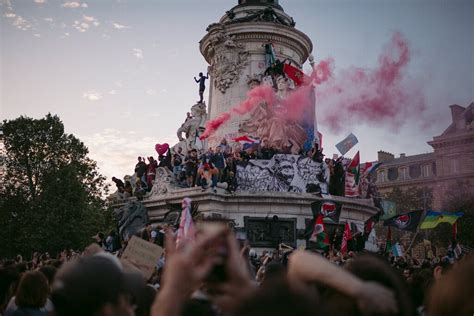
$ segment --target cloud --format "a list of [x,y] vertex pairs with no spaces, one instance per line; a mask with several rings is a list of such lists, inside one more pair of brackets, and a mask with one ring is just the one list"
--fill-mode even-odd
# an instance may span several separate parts
[[123,82],[120,80],[118,80],[114,82],[114,86],[115,85],[120,88],[123,87]]
[[44,21],[48,22],[53,23],[54,19],[53,21],[53,18],[47,17],[49,18],[44,18]]
[[156,90],[152,89],[148,89],[144,92],[148,95],[156,95]]
[[43,0],[34,0],[35,3],[39,4],[43,4],[47,1]]
[[143,59],[143,50],[138,48],[134,48],[133,51],[133,56],[134,56],[138,59]]
[[80,32],[84,32],[88,30],[92,24],[93,25],[96,27],[100,24],[96,17],[91,16],[83,15],[82,20],[75,20],[72,26],[77,30]]
[[[175,135],[171,134],[158,140],[156,138],[147,136],[134,131],[125,131],[109,128],[89,136],[80,136],[89,150],[89,156],[97,162],[101,173],[110,179],[113,176],[121,178],[126,175],[133,175],[134,169],[138,156],[153,156],[156,158],[157,154],[153,148],[158,141],[162,143],[166,142],[172,145],[177,141]],[[115,190],[113,186],[112,191]]]
[[41,37],[41,35],[37,33],[36,33],[32,36],[39,38]]
[[87,23],[91,23],[95,26],[98,26],[100,24],[97,18],[96,18],[92,16],[83,15],[83,20]]
[[9,13],[5,13],[4,16],[4,17],[8,18],[12,18],[16,17],[16,14],[11,12],[7,12]]
[[95,102],[100,100],[104,98],[103,97],[102,93],[95,91],[88,91],[83,93],[83,98],[87,99],[87,100]]
[[18,15],[17,14],[12,23],[12,25],[18,29],[26,31],[27,30],[31,28],[31,24],[25,19],[22,17]]
[[112,24],[113,28],[120,30],[122,29],[131,28],[128,26],[124,25],[114,22]]
[[108,94],[113,95],[117,94],[116,93],[116,90],[110,90],[108,93]]
[[83,8],[87,8],[89,6],[85,3],[81,3],[76,1],[69,1],[71,2],[66,2],[61,5],[63,8],[67,8],[74,9],[81,7]]

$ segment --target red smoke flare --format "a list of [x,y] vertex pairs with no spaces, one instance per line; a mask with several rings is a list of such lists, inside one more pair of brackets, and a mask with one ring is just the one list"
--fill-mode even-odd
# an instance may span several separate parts
[[385,46],[379,58],[378,65],[376,69],[362,69],[353,67],[340,72],[336,78],[333,74],[334,60],[330,58],[323,60],[315,66],[312,73],[305,79],[305,83],[291,92],[285,100],[280,101],[272,87],[264,85],[256,87],[248,93],[248,98],[227,112],[220,115],[215,119],[207,123],[205,132],[200,138],[205,139],[214,134],[218,129],[235,115],[243,115],[249,112],[260,102],[265,101],[270,109],[278,103],[284,106],[285,110],[280,112],[286,119],[300,122],[304,120],[308,107],[314,106],[313,89],[316,85],[316,103],[320,122],[334,132],[340,131],[342,126],[349,126],[352,121],[358,124],[366,123],[390,126],[396,130],[400,128],[409,117],[418,117],[425,109],[424,97],[419,86],[407,76],[406,69],[410,59],[410,52],[407,41],[400,33],[396,32],[389,43]]
[[396,32],[389,43],[385,46],[380,56],[377,68],[369,69],[352,68],[341,71],[336,78],[328,81],[317,88],[317,105],[320,122],[334,132],[340,130],[342,126],[348,126],[352,121],[358,124],[365,123],[391,126],[394,130],[398,130],[409,117],[418,117],[426,108],[421,88],[407,76],[407,66],[410,60],[410,51],[407,41],[400,33]]

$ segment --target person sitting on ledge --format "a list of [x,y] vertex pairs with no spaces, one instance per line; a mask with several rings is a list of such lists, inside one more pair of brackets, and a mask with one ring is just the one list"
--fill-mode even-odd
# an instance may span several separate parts
[[217,168],[216,169],[212,163],[205,163],[199,168],[198,173],[200,175],[198,184],[201,186],[203,191],[205,191],[209,186],[210,184],[213,191],[215,193],[217,193],[216,187],[217,183],[217,176],[219,172]]
[[115,178],[117,177],[112,177],[112,180],[116,185],[118,191],[118,195],[122,198],[124,193],[125,186],[122,180]]

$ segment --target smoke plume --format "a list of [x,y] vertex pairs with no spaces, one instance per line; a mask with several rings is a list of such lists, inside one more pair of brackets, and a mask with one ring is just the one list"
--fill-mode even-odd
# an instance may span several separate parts
[[275,111],[275,115],[282,115],[284,119],[299,122],[305,120],[309,109],[315,105],[314,92],[316,87],[316,104],[319,123],[333,132],[340,132],[341,128],[350,126],[354,124],[368,124],[384,126],[389,126],[396,130],[400,128],[408,118],[417,118],[426,108],[423,94],[419,85],[407,76],[407,66],[410,60],[410,50],[406,40],[401,33],[395,32],[391,40],[383,49],[375,69],[363,69],[354,67],[340,71],[336,77],[334,73],[334,60],[330,58],[320,61],[313,69],[312,73],[305,77],[304,84],[290,92],[285,100],[280,100],[273,88],[266,85],[261,85],[249,91],[247,99],[235,106],[229,111],[221,114],[216,118],[207,123],[205,132],[200,138],[205,139],[211,136],[224,124],[236,115],[240,116],[250,112],[255,106],[264,101],[270,109],[278,105],[280,109],[284,106],[285,111]]
[[426,107],[424,97],[419,84],[408,77],[407,69],[410,59],[410,51],[407,41],[400,33],[396,32],[392,36],[391,40],[383,49],[379,57],[378,64],[375,69],[362,69],[354,67],[340,71],[337,75],[317,87],[317,101],[318,121],[332,132],[340,131],[341,127],[356,124],[373,124],[381,126],[388,126],[397,131],[409,118],[419,118]]

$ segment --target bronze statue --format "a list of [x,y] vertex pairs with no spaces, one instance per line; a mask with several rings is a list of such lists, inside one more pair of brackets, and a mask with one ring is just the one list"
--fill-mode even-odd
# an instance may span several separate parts
[[195,76],[194,79],[196,82],[197,83],[199,83],[199,93],[200,99],[198,102],[198,103],[202,103],[203,101],[203,94],[205,90],[205,80],[208,79],[208,74],[205,76],[204,77],[202,72],[200,72],[199,75],[199,79],[195,79],[197,78]]

